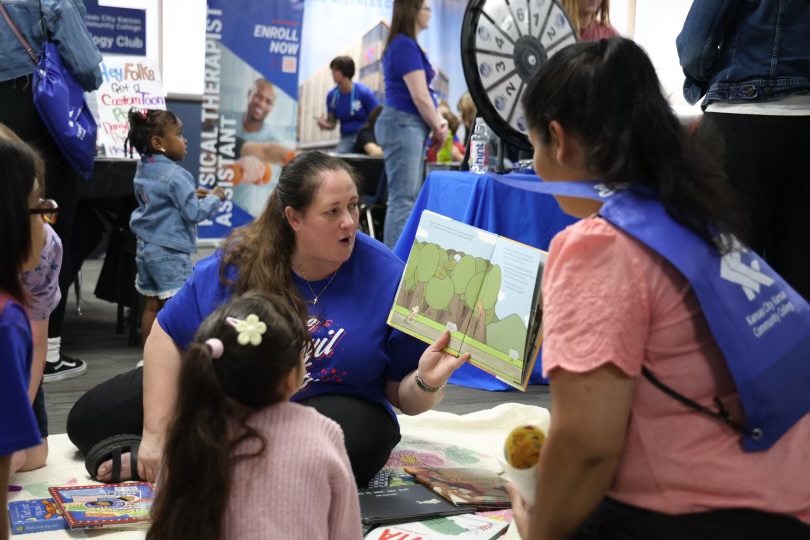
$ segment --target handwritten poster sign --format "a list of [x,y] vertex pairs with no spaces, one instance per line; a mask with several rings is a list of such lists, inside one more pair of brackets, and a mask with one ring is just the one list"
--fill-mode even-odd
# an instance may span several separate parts
[[166,100],[158,70],[145,58],[122,57],[120,58],[106,58],[101,64],[103,83],[95,93],[98,118],[97,154],[109,157],[128,157],[123,148],[129,129],[127,116],[131,107],[150,109],[166,109]]

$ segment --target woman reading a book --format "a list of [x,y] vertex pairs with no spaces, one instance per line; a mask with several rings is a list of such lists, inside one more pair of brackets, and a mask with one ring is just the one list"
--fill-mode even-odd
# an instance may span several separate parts
[[[114,480],[113,470],[153,481],[160,464],[166,428],[174,412],[181,357],[202,320],[232,295],[255,291],[277,294],[285,298],[307,324],[314,344],[306,353],[306,371],[301,388],[291,399],[314,408],[341,426],[357,484],[364,487],[385,463],[401,436],[392,405],[408,415],[423,413],[441,400],[445,382],[470,355],[457,357],[441,352],[450,336],[448,332],[426,349],[424,343],[385,324],[405,265],[378,241],[358,232],[358,179],[353,169],[342,160],[313,151],[296,157],[285,167],[262,215],[250,224],[234,231],[218,252],[196,264],[193,275],[160,313],[144,349],[144,368],[117,377],[88,392],[72,408],[66,425],[69,437],[85,455],[88,471],[102,481]],[[128,455],[110,459],[129,450],[138,451],[137,470]]]
[[[805,323],[794,333],[808,341],[807,306],[759,257],[739,244],[740,217],[721,171],[698,138],[691,140],[662,93],[652,62],[633,41],[617,38],[573,45],[556,53],[539,69],[523,97],[537,172],[565,212],[583,219],[558,234],[552,242],[543,281],[545,339],[542,361],[552,389],[551,425],[537,466],[536,505],[528,509],[515,489],[511,489],[518,529],[525,540],[597,539],[774,538],[807,538],[810,533],[810,470],[807,459],[810,437],[805,387],[794,393],[791,378],[807,381],[807,344],[795,348],[804,356],[791,368],[765,350],[728,354],[736,341],[766,339],[780,328],[749,327],[745,316],[767,299],[791,298],[779,325]],[[798,402],[780,429],[748,429],[759,407],[749,407],[739,384],[742,361],[775,362],[784,372],[768,405]],[[717,306],[738,306],[718,318]],[[716,270],[700,274],[689,266]]]
[[312,344],[308,328],[285,297],[252,292],[239,296],[215,310],[203,322],[189,346],[181,369],[176,412],[167,436],[155,502],[151,510],[153,524],[146,536],[147,540],[173,540],[184,537],[199,540],[259,540],[265,538],[359,540],[362,536],[358,494],[339,425],[308,407],[289,401],[301,386],[305,374],[303,353]]

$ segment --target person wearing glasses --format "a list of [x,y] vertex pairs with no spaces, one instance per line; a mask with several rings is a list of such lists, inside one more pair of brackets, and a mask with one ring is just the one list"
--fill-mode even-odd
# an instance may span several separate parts
[[55,210],[40,200],[44,187],[38,176],[37,156],[26,144],[0,138],[0,214],[0,287],[0,407],[4,413],[0,417],[0,509],[0,540],[8,538],[6,495],[12,456],[16,452],[41,445],[41,437],[28,393],[33,360],[33,342],[31,326],[28,319],[29,297],[22,280],[22,272],[34,269],[40,260],[42,248],[45,244],[45,228],[42,217],[52,216]]
[[352,82],[355,71],[355,62],[350,56],[338,56],[331,61],[330,66],[336,87],[329,91],[326,98],[327,114],[326,118],[318,118],[317,123],[320,128],[326,130],[334,130],[339,120],[340,124],[340,141],[335,149],[335,153],[342,154],[353,152],[356,137],[359,130],[366,122],[371,113],[378,105],[378,101],[372,90],[363,84]]
[[[10,469],[11,474],[18,471],[28,471],[44,467],[48,454],[48,421],[42,384],[43,375],[48,347],[48,328],[50,315],[57,306],[61,298],[58,281],[62,258],[62,243],[51,226],[55,224],[59,209],[55,201],[48,199],[42,199],[37,206],[30,209],[30,215],[39,216],[44,221],[45,239],[38,265],[22,274],[23,285],[28,294],[28,316],[33,338],[33,357],[30,380],[28,387],[28,397],[32,405],[42,441],[40,445],[15,452],[12,458]],[[25,144],[14,132],[4,125],[0,123],[0,139]],[[35,155],[36,178],[45,178],[45,166],[40,157]]]
[[438,114],[436,97],[430,87],[435,72],[427,56],[416,40],[417,34],[428,28],[431,15],[429,0],[394,0],[391,29],[382,58],[386,93],[383,111],[377,121],[375,131],[377,142],[383,149],[388,185],[387,209],[384,226],[384,242],[389,248],[393,248],[412,210],[424,176],[424,155],[428,134],[432,131],[434,140],[440,145],[447,136],[447,121]]

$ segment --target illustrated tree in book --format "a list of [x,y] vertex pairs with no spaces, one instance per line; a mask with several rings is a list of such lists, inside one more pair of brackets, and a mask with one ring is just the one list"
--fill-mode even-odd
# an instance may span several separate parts
[[466,329],[466,334],[472,339],[500,350],[509,351],[509,344],[515,342],[514,336],[526,333],[526,324],[518,315],[511,315],[502,320],[498,319],[495,309],[502,283],[502,273],[499,265],[494,265],[484,259],[453,250],[446,250],[434,243],[414,241],[403,277],[403,284],[395,303],[409,311],[411,319],[416,316],[433,321],[451,330]]

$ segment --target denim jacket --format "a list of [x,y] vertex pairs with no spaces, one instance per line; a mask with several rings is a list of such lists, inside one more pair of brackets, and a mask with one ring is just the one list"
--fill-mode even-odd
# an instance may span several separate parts
[[195,180],[189,172],[163,155],[156,155],[151,158],[146,156],[138,162],[134,181],[135,193],[139,206],[131,214],[130,227],[133,233],[144,242],[154,244],[188,253],[196,253],[196,240],[197,224],[216,215],[222,203],[218,196],[210,195],[203,198],[197,198]]
[[682,30],[676,40],[681,65],[685,75],[684,96],[689,103],[694,104],[704,95],[703,108],[715,101],[738,103],[776,100],[792,94],[810,93],[810,0],[694,0]]
[[[44,33],[43,22],[47,29],[48,36],[55,43],[65,65],[76,78],[85,91],[96,90],[103,83],[99,65],[102,57],[85,24],[86,11],[82,0],[8,0],[0,0],[17,28],[38,56],[47,37]],[[33,73],[35,65],[5,20],[0,17],[0,49],[4,58],[0,66],[0,81],[7,81]]]

